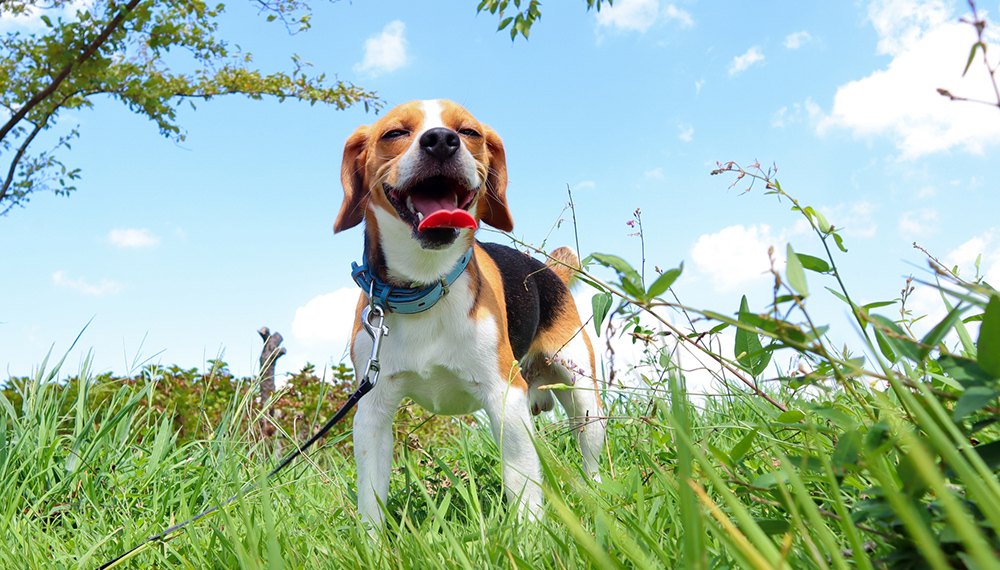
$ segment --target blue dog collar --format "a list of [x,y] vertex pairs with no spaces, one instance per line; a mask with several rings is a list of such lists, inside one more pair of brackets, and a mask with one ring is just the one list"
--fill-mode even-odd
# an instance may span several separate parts
[[432,284],[411,288],[394,286],[380,279],[370,270],[366,251],[361,265],[352,261],[352,278],[364,292],[372,297],[372,301],[388,312],[407,314],[414,314],[428,310],[449,292],[449,287],[455,282],[470,262],[474,248],[470,248],[460,259],[450,273]]

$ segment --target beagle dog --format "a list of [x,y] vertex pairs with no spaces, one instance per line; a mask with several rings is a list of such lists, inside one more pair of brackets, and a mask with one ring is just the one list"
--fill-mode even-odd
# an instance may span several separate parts
[[[355,278],[364,289],[356,313],[350,351],[356,371],[365,370],[374,342],[361,323],[370,293],[384,310],[389,333],[381,343],[379,380],[357,406],[353,431],[359,514],[374,529],[383,526],[382,504],[387,500],[393,453],[392,423],[400,402],[406,397],[435,414],[458,415],[484,409],[501,452],[505,490],[509,502],[520,505],[520,514],[537,518],[542,502],[540,463],[533,442],[533,415],[553,408],[553,392],[567,413],[579,443],[586,473],[597,481],[606,428],[594,372],[594,353],[566,284],[579,260],[570,248],[561,248],[552,255],[561,262],[549,266],[510,247],[476,241],[475,233],[480,221],[505,232],[514,228],[505,195],[507,177],[504,148],[498,135],[453,101],[429,100],[400,104],[372,125],[359,127],[346,142],[342,166],[344,199],[333,228],[337,233],[365,222],[364,265],[355,269]],[[538,388],[557,383],[573,389],[546,391]]]

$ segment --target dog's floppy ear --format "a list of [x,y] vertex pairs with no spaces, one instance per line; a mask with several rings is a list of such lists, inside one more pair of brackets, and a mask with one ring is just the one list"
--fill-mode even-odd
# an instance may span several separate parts
[[344,193],[344,198],[333,228],[335,233],[354,227],[361,223],[364,218],[364,203],[368,196],[369,190],[365,183],[365,154],[368,137],[368,126],[361,126],[347,140],[344,148],[341,177]]
[[507,172],[504,147],[502,141],[495,131],[484,125],[483,129],[489,155],[489,168],[486,182],[487,190],[481,220],[489,225],[502,231],[511,231],[513,227],[513,222],[506,200]]

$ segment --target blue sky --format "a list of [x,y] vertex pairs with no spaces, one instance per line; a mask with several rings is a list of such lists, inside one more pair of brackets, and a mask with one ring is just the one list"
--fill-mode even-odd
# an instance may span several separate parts
[[[976,255],[983,254],[982,271],[1000,284],[1000,233],[997,229],[1000,109],[946,101],[934,92],[939,86],[967,96],[989,98],[993,89],[978,63],[960,78],[975,32],[959,21],[967,4],[942,0],[819,1],[806,3],[621,0],[597,14],[580,2],[548,2],[527,43],[496,32],[496,17],[475,12],[476,2],[360,1],[316,5],[312,31],[292,36],[239,2],[231,6],[220,30],[266,70],[290,69],[293,52],[321,71],[376,91],[389,107],[412,99],[445,98],[457,101],[499,132],[505,141],[516,238],[538,245],[574,244],[565,187],[573,188],[581,250],[616,253],[640,265],[640,242],[627,224],[638,207],[642,212],[647,274],[686,263],[675,292],[687,306],[734,312],[743,293],[760,312],[770,299],[767,247],[819,255],[820,245],[786,204],[711,172],[717,161],[775,164],[783,187],[843,229],[849,253],[837,258],[849,288],[862,302],[897,298],[907,275],[926,276],[923,254],[911,247],[914,241],[971,276]],[[339,181],[341,147],[354,128],[377,118],[361,108],[342,111],[292,102],[214,99],[179,114],[188,139],[179,144],[158,136],[155,126],[106,99],[60,120],[64,129],[79,124],[81,135],[64,161],[83,170],[78,190],[68,198],[41,195],[0,221],[0,365],[8,375],[28,375],[51,350],[60,357],[90,321],[68,361],[70,372],[92,350],[95,372],[127,373],[143,361],[197,368],[221,354],[236,374],[253,374],[261,345],[256,329],[265,325],[284,334],[287,351],[278,372],[342,360],[357,293],[349,277],[350,263],[361,255],[361,228],[333,236],[332,225],[342,194]],[[847,338],[853,334],[841,308],[821,293],[826,281],[810,275],[816,311]],[[917,294],[912,309],[938,314],[932,292]],[[0,29],[30,29],[37,21],[0,19]],[[484,233],[482,239],[508,241],[500,234]]]

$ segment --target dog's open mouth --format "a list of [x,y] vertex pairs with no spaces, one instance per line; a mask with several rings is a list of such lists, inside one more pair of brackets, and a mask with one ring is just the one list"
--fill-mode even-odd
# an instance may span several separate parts
[[383,184],[386,195],[401,219],[422,232],[433,228],[477,229],[476,219],[467,211],[475,196],[474,189],[469,189],[454,179],[439,175],[425,179],[405,191]]

